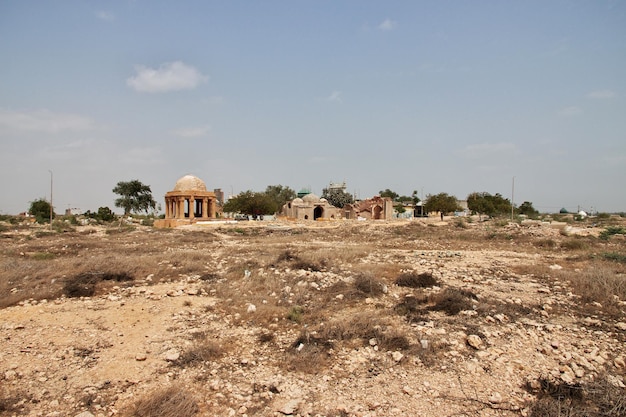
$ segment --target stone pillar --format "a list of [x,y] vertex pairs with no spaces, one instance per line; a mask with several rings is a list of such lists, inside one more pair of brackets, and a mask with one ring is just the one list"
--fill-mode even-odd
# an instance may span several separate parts
[[215,218],[216,216],[216,202],[214,198],[213,198],[211,199],[210,200],[210,210],[208,214],[210,218]]
[[184,218],[184,209],[185,201],[184,197],[179,197],[177,203],[178,208],[177,213],[177,218],[180,219]]
[[203,218],[207,218],[211,217],[209,215],[208,201],[208,197],[207,199],[206,197],[202,199],[202,216]]
[[194,196],[190,196],[189,201],[189,205],[188,203],[189,209],[189,218],[190,220],[195,218],[195,200]]

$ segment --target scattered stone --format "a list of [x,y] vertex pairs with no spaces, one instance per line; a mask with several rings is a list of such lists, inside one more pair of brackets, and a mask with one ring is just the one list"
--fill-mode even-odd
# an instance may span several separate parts
[[619,322],[615,324],[615,327],[619,329],[619,330],[626,331],[626,322]]
[[165,360],[169,362],[172,362],[178,360],[180,357],[180,352],[174,349],[172,349],[165,353]]
[[143,361],[147,360],[147,355],[145,354],[138,354],[135,356],[135,360],[138,361]]
[[256,306],[253,304],[249,304],[247,308],[247,312],[249,313],[253,313],[256,312]]
[[291,399],[287,400],[279,401],[276,405],[275,410],[285,415],[293,415],[297,410],[299,406],[302,401],[301,399]]
[[392,357],[395,362],[399,362],[404,358],[404,354],[398,351],[394,351],[392,354]]
[[478,350],[482,348],[483,344],[483,342],[481,338],[477,335],[471,334],[473,335],[468,335],[466,340],[468,345]]
[[498,392],[493,392],[488,399],[489,402],[493,404],[498,404],[502,403],[503,399],[500,393]]

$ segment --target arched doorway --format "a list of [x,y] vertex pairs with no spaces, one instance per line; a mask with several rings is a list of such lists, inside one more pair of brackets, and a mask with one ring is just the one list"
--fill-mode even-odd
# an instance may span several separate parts
[[373,209],[373,219],[375,219],[377,220],[382,218],[381,214],[383,209],[381,208],[383,207],[376,205]]
[[323,208],[320,206],[316,206],[314,210],[314,220],[319,219],[317,218],[323,217]]

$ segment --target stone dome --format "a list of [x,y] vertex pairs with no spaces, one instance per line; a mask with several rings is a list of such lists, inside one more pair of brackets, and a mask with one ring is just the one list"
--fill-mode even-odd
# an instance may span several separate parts
[[177,181],[173,191],[207,191],[206,185],[202,180],[195,176],[191,175],[186,175]]
[[319,202],[320,198],[316,195],[312,193],[309,193],[302,198],[304,202],[311,203],[315,203]]
[[292,204],[303,204],[303,200],[300,198],[296,198],[292,200]]

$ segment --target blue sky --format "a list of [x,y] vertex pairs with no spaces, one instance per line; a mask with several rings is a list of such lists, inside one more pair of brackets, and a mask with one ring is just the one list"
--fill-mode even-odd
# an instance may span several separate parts
[[227,194],[248,190],[263,191],[267,185],[281,184],[297,190],[309,186],[318,195],[329,182],[347,182],[348,190],[366,199],[389,187],[400,194],[448,192],[460,199],[477,190],[510,197],[515,177],[515,204],[530,200],[541,212],[576,208],[626,212],[626,1],[417,1],[98,1],[0,1],[0,214],[27,211],[30,201],[49,196],[52,170],[56,212],[72,207],[81,212],[114,205],[116,182],[137,179],[150,186],[159,204],[181,176],[191,173],[203,179],[209,189],[222,188]]

